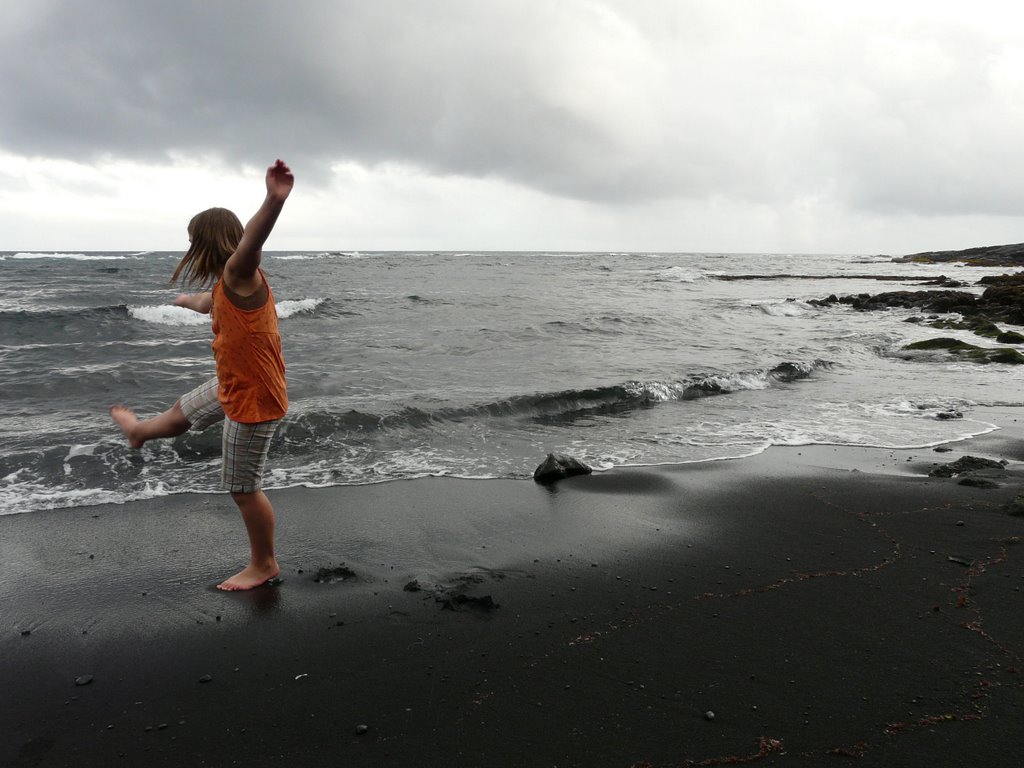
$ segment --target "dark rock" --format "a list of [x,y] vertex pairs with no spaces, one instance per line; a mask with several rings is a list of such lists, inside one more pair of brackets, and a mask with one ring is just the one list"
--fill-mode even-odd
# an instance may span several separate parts
[[442,600],[442,610],[458,610],[465,607],[479,610],[488,611],[496,609],[501,606],[494,601],[490,595],[478,596],[470,596],[463,593],[455,593]]
[[971,487],[986,488],[986,489],[999,487],[998,483],[991,480],[973,475],[966,475],[959,480],[957,484]]
[[[983,277],[978,283],[989,286],[980,297],[964,291],[949,290],[898,291],[881,293],[876,295],[865,294],[837,297],[833,294],[822,300],[809,300],[810,305],[826,306],[838,303],[849,305],[856,309],[866,311],[898,307],[919,309],[927,313],[958,313],[964,318],[962,326],[957,322],[948,327],[971,327],[976,323],[985,322],[988,326],[988,333],[992,332],[991,324],[997,321],[1007,322],[1017,325],[1024,325],[1024,272],[1011,275]],[[939,318],[930,316],[933,321]],[[953,323],[947,320],[943,323]]]
[[1015,331],[1003,331],[994,338],[998,343],[1011,344],[1020,344],[1024,343],[1024,334],[1021,334]]
[[205,674],[199,678],[199,682],[202,683],[207,683],[212,681],[212,676],[208,674]]
[[1007,506],[1007,513],[1013,516],[1020,516],[1024,517],[1024,492],[1015,497]]
[[359,724],[354,729],[356,735],[365,735],[369,730],[369,726],[364,724]]
[[1007,244],[1009,245],[983,246],[960,250],[924,252],[893,258],[892,262],[934,263],[951,262],[960,262],[975,266],[1024,266],[1024,244]]
[[1024,355],[1012,348],[991,348],[979,347],[956,339],[945,337],[938,337],[905,345],[903,349],[910,351],[927,351],[944,350],[959,357],[966,358],[982,364],[994,362],[1012,364],[1024,364]]
[[943,453],[952,452],[953,449],[947,446],[940,445],[934,448],[934,452]]
[[951,477],[965,472],[989,469],[1003,470],[1005,467],[1003,463],[989,459],[970,456],[964,456],[957,460],[948,464],[936,466],[929,472],[929,476],[934,477]]
[[420,583],[415,579],[411,581],[404,585],[403,590],[409,592],[417,592],[422,590]]
[[576,475],[589,474],[593,471],[590,467],[576,459],[563,454],[550,453],[542,464],[537,467],[534,473],[534,481],[543,484],[552,483],[561,479]]
[[89,674],[80,676],[75,679],[75,686],[83,686],[88,685],[92,683],[94,679],[93,675],[87,675]]
[[946,411],[944,412],[940,412],[936,414],[936,418],[940,420],[955,420],[963,418],[963,414],[958,411]]
[[318,569],[312,580],[317,583],[327,583],[352,579],[356,578],[356,572],[342,564],[336,567],[322,567]]

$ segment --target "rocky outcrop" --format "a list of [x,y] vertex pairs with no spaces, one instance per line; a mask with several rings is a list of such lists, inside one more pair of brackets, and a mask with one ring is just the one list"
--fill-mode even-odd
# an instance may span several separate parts
[[988,348],[980,347],[952,338],[940,337],[912,343],[902,347],[906,351],[927,351],[942,350],[959,357],[983,364],[995,362],[1009,364],[1024,364],[1024,355],[1012,348]]
[[999,266],[1024,267],[1024,243],[1006,245],[977,247],[961,250],[925,252],[892,258],[894,262],[938,263],[953,262],[960,262],[975,266]]
[[824,306],[837,303],[849,305],[858,310],[879,310],[897,307],[919,309],[925,312],[940,313],[958,313],[967,318],[982,318],[994,322],[1000,321],[1024,326],[1024,282],[1019,275],[1007,275],[983,280],[988,287],[981,296],[958,290],[895,291],[876,294],[862,294],[839,297],[833,294],[824,299],[808,301],[811,305]]
[[[848,305],[860,311],[886,310],[896,308],[911,308],[931,313],[930,317],[911,316],[906,322],[925,323],[937,329],[968,330],[979,336],[996,340],[1000,344],[1024,344],[1024,335],[1016,331],[1000,329],[996,322],[1024,325],[1024,273],[983,278],[979,283],[988,286],[980,297],[966,291],[952,290],[893,291],[876,294],[862,294],[839,297],[833,294],[824,299],[812,299],[807,303],[821,307],[837,304]],[[903,350],[913,352],[941,350],[959,357],[979,363],[991,363],[1024,364],[1024,354],[1011,347],[993,348],[981,347],[951,338],[934,338],[906,345]],[[961,315],[957,319],[948,315]]]
[[998,472],[1005,470],[1006,462],[971,456],[965,456],[953,462],[935,466],[928,474],[932,477],[952,477],[969,472],[976,472],[980,470],[994,470]]

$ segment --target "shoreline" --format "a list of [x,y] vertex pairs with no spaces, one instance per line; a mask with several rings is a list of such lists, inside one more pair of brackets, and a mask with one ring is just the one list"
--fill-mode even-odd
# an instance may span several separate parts
[[[927,443],[894,447],[869,444],[858,444],[837,442],[789,444],[770,444],[752,452],[733,456],[718,456],[685,460],[631,463],[592,467],[593,472],[602,474],[617,471],[670,469],[677,466],[695,466],[752,459],[771,451],[835,449],[857,451],[925,451],[945,446],[967,444],[1006,429],[996,424],[972,418],[964,420],[987,428],[982,431]],[[532,481],[532,471],[518,476],[476,475],[460,475],[447,472],[418,474],[405,477],[392,477],[362,482],[342,482],[326,484],[301,483],[279,486],[266,485],[265,490],[269,493],[280,493],[301,489],[327,491],[342,488],[352,488],[437,479],[478,482],[508,481],[513,482]],[[64,512],[84,508],[101,507],[105,508],[136,504],[159,503],[163,500],[179,496],[214,498],[220,496],[219,492],[197,489],[152,494],[121,499],[82,503],[83,499],[76,503],[59,506],[0,513],[0,518],[15,515]],[[1004,406],[977,406],[1004,415],[1020,412],[1024,416],[1024,407]],[[110,490],[96,489],[95,493],[110,493]]]
[[[616,468],[544,487],[525,480],[462,480],[446,477],[269,492],[278,511],[282,582],[247,593],[221,594],[213,586],[245,556],[244,531],[227,496],[198,494],[0,517],[0,552],[6,573],[0,585],[0,686],[11,705],[0,723],[0,765],[271,765],[328,759],[348,765],[578,766],[710,765],[757,756],[763,765],[817,766],[836,755],[858,755],[858,765],[1018,764],[1018,718],[1024,704],[1024,619],[1017,608],[1024,583],[1024,519],[1007,515],[1006,506],[1024,487],[1022,410],[997,408],[1000,430],[948,445],[950,451],[823,446],[773,447],[752,457],[688,464]],[[968,455],[1008,460],[989,488],[962,486],[956,478],[928,478],[928,468]]]

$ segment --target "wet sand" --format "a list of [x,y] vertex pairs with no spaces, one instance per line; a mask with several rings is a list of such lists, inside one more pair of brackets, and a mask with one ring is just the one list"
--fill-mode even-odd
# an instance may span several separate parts
[[[241,566],[246,549],[241,524],[228,497],[185,495],[138,503],[0,517],[0,692],[0,766],[214,765],[621,766],[725,765],[748,759],[759,765],[821,766],[855,756],[857,766],[1020,766],[1024,687],[1024,518],[1007,515],[1006,505],[1024,489],[1022,431],[1009,414],[1003,431],[954,445],[949,453],[826,447],[773,449],[754,458],[695,465],[623,469],[565,480],[548,489],[528,481],[470,481],[436,478],[369,486],[271,491],[279,515],[280,583],[247,593],[219,593],[214,585]],[[968,455],[1008,460],[986,489],[927,475],[931,467]]]

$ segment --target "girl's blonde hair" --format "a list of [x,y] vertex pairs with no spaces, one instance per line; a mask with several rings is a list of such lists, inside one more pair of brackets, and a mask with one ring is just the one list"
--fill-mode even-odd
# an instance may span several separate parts
[[172,277],[172,283],[178,281],[180,276],[183,283],[189,285],[206,285],[212,283],[222,274],[225,263],[235,251],[242,237],[243,227],[236,215],[229,210],[222,208],[211,208],[200,213],[193,217],[188,226],[188,232],[191,243],[188,250],[177,266]]

